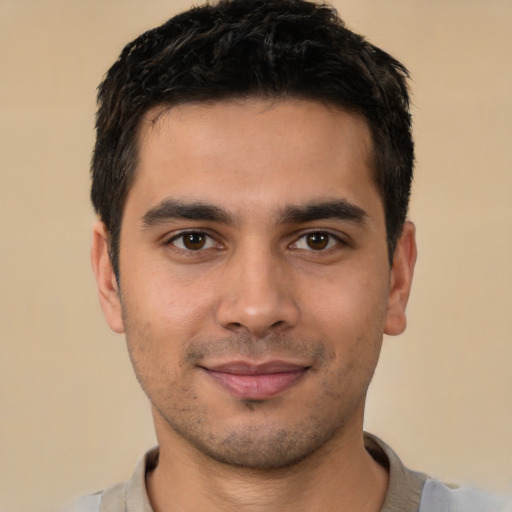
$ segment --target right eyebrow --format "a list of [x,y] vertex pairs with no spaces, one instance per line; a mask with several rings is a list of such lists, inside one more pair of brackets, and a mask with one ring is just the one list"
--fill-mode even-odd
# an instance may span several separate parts
[[172,199],[165,199],[156,206],[147,211],[142,218],[142,223],[144,228],[148,228],[157,225],[159,225],[174,219],[182,219],[219,222],[230,225],[234,223],[232,216],[224,210],[214,205],[202,202],[188,202]]

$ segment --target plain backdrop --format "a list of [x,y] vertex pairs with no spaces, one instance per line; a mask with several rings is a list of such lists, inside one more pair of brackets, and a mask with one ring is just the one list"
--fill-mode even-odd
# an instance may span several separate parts
[[[127,478],[141,453],[155,443],[148,404],[133,376],[122,337],[111,333],[101,316],[89,262],[89,244],[94,217],[88,199],[90,155],[94,137],[95,88],[126,42],[190,5],[189,0],[0,0],[0,511],[28,512]],[[507,493],[512,492],[512,21],[512,0],[341,0],[334,2],[349,26],[403,61],[411,69],[417,155],[417,168],[410,217],[417,223],[419,256],[409,311],[409,328],[402,337],[386,339],[379,369],[370,390],[365,427],[390,443],[407,465],[446,479]]]

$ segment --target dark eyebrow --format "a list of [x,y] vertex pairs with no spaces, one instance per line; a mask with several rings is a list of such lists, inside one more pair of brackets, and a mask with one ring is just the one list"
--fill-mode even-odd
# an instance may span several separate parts
[[171,199],[166,199],[146,212],[142,218],[143,227],[150,227],[156,225],[161,224],[173,219],[184,219],[193,220],[212,221],[227,224],[233,224],[233,219],[227,212],[216,206],[201,202],[196,202],[188,203],[183,201]]
[[343,199],[338,200],[330,200],[318,202],[314,202],[304,205],[290,206],[285,207],[282,213],[282,222],[287,222],[294,223],[307,222],[324,219],[337,219],[350,221],[361,224],[366,222],[368,215],[363,209]]
[[[142,218],[142,223],[145,228],[161,224],[174,219],[181,219],[205,221],[219,222],[224,224],[233,225],[234,221],[229,213],[215,205],[197,201],[189,203],[180,200],[170,199],[165,199],[156,206],[147,211]],[[298,223],[324,219],[335,219],[346,220],[362,224],[366,221],[368,215],[363,209],[343,199],[314,202],[303,205],[292,205],[286,206],[278,217],[281,223]]]

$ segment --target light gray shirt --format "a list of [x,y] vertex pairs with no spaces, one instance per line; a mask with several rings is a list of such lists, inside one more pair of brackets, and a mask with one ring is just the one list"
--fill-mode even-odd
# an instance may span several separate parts
[[[448,486],[424,474],[407,469],[393,451],[378,438],[369,434],[365,434],[365,446],[374,459],[389,470],[389,481],[388,490],[380,512],[512,512],[512,501],[501,498],[473,489]],[[72,505],[68,512],[153,512],[147,493],[145,482],[145,475],[154,469],[158,462],[158,449],[154,448],[146,453],[138,463],[130,480],[115,485],[101,492],[78,499]]]

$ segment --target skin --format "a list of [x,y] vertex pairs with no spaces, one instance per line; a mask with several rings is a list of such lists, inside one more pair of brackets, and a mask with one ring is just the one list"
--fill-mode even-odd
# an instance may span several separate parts
[[[139,165],[125,205],[120,242],[120,291],[108,255],[108,235],[99,221],[93,236],[92,259],[104,313],[112,330],[126,333],[129,352],[138,379],[151,402],[160,451],[159,467],[147,477],[148,493],[155,511],[190,510],[378,510],[385,496],[387,473],[364,450],[362,431],[365,396],[377,362],[384,333],[396,335],[405,329],[405,312],[416,255],[413,224],[406,222],[391,268],[388,262],[383,204],[370,173],[371,138],[365,122],[358,117],[313,101],[252,99],[152,110],[146,114],[140,129]],[[290,383],[281,389],[265,376],[234,379],[215,369],[241,364],[257,367],[277,361],[298,369]],[[312,203],[322,213],[312,217]],[[334,215],[324,205],[336,205]]]

